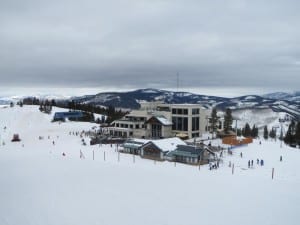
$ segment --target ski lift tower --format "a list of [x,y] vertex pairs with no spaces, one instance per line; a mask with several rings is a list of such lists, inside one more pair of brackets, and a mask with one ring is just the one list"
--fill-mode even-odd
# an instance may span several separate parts
[[280,135],[280,142],[281,140],[280,148],[282,148],[283,134],[283,125],[284,119],[279,118],[280,126],[281,130]]

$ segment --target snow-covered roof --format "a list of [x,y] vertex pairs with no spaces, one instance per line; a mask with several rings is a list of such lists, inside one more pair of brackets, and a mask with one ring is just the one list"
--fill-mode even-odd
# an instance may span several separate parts
[[172,122],[170,121],[166,118],[162,116],[156,116],[157,119],[164,125],[172,125]]
[[148,122],[152,119],[154,118],[160,123],[165,126],[171,126],[173,123],[166,118],[167,117],[161,116],[153,116],[146,122]]
[[123,145],[123,147],[135,148],[139,148],[145,144],[149,142],[149,140],[143,139],[128,139]]
[[174,138],[170,138],[155,140],[150,141],[157,146],[157,147],[163,151],[172,151],[176,149],[177,147],[177,145],[186,145],[186,143],[179,138],[175,137]]

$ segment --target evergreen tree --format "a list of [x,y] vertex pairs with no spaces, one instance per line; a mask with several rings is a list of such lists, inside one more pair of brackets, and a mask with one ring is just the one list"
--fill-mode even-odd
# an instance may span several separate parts
[[211,116],[209,120],[211,127],[212,137],[213,135],[216,131],[217,131],[219,118],[217,115],[217,111],[216,108],[213,108],[211,114]]
[[51,105],[54,106],[56,106],[56,102],[55,99],[52,99],[51,101]]
[[272,128],[269,134],[269,137],[274,139],[275,137],[276,139],[276,130]]
[[296,139],[295,140],[296,136],[296,124],[294,120],[293,119],[289,126],[288,130],[284,139],[285,143],[290,144],[295,143]]
[[257,129],[255,125],[253,125],[251,132],[251,137],[255,138],[258,137],[258,127]]
[[227,108],[225,113],[224,120],[224,129],[225,133],[228,133],[232,128],[232,124],[233,120],[232,116],[232,112],[230,108]]
[[243,131],[244,131],[243,134],[244,137],[250,137],[251,135],[251,129],[249,124],[247,123],[246,123],[244,128]]
[[297,123],[295,130],[295,141],[299,143],[300,145],[300,121],[298,122]]
[[265,126],[264,129],[264,134],[263,135],[264,139],[268,139],[268,137],[269,135],[267,126]]

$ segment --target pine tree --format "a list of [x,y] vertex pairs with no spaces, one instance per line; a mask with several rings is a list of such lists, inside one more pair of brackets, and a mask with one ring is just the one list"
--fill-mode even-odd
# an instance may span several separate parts
[[217,115],[217,111],[216,108],[213,108],[211,114],[211,118],[209,120],[211,127],[212,136],[214,136],[213,134],[217,131],[219,118]]
[[265,126],[264,129],[264,134],[263,135],[264,139],[268,139],[268,137],[269,135],[267,126]]
[[225,133],[228,133],[232,128],[232,124],[233,120],[232,116],[232,112],[230,108],[227,108],[225,113],[224,120],[224,129]]
[[247,123],[246,122],[243,132],[244,130],[243,135],[245,137],[250,137],[251,135],[251,129],[249,124]]
[[272,129],[269,134],[269,137],[274,139],[275,137],[276,139],[276,130],[272,128]]
[[298,122],[296,126],[295,135],[295,139],[299,144],[300,142],[300,122]]
[[284,142],[288,144],[291,144],[295,142],[296,132],[296,124],[294,120],[293,119],[289,126],[288,130],[284,139]]
[[258,127],[257,129],[255,125],[253,125],[251,132],[251,137],[256,138],[258,135]]

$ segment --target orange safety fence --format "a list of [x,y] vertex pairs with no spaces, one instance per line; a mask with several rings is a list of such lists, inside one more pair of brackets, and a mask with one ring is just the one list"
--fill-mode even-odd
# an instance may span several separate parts
[[238,139],[234,136],[230,136],[232,137],[226,137],[222,139],[222,143],[225,144],[231,145],[233,146],[240,145],[249,144],[253,142],[253,138],[249,137],[241,139]]

